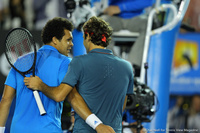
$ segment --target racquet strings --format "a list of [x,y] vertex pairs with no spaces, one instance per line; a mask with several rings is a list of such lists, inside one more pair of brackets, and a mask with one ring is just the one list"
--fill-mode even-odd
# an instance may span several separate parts
[[7,36],[6,45],[6,52],[9,62],[14,65],[14,67],[18,70],[22,72],[26,72],[30,70],[32,68],[34,61],[35,54],[34,53],[34,41],[31,35],[26,31],[21,29],[16,29],[18,30],[14,30]]

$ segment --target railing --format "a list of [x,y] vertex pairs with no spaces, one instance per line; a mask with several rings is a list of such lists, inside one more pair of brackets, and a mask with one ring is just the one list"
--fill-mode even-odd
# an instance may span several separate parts
[[[140,82],[145,83],[145,71],[144,66],[145,68],[145,63],[147,62],[147,58],[149,46],[150,38],[152,35],[161,33],[165,31],[167,31],[175,27],[183,18],[185,14],[189,4],[190,0],[182,0],[182,1],[180,5],[178,12],[177,9],[173,4],[164,4],[157,8],[152,9],[149,15],[148,20],[146,34],[144,48],[142,62],[141,67],[140,78]],[[157,12],[165,10],[168,9],[172,10],[173,16],[173,17],[172,21],[165,25],[161,27],[154,30],[151,30],[153,22],[153,17]]]

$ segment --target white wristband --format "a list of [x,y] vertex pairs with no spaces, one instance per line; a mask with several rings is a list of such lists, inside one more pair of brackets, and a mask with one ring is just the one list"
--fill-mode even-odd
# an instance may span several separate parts
[[5,129],[5,127],[0,127],[0,133],[4,133]]
[[86,121],[86,123],[90,126],[95,130],[95,129],[98,125],[102,123],[102,121],[94,114],[92,114],[88,116],[85,121]]

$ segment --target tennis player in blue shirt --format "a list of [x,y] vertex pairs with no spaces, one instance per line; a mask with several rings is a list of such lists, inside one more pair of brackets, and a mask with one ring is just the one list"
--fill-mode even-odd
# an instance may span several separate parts
[[[4,133],[5,125],[13,98],[16,96],[16,103],[10,131],[12,133],[62,133],[61,124],[61,116],[63,105],[64,98],[60,102],[50,99],[41,92],[39,92],[42,101],[45,109],[47,113],[43,116],[40,115],[36,102],[33,95],[32,90],[27,89],[23,81],[25,77],[22,76],[13,69],[11,69],[7,78],[5,84],[4,92],[0,104],[0,133]],[[45,26],[42,31],[42,40],[45,45],[40,48],[37,53],[36,69],[36,73],[44,82],[46,84],[50,86],[58,86],[63,79],[67,71],[71,58],[67,57],[73,45],[72,40],[73,38],[71,33],[73,29],[73,24],[66,19],[57,17],[55,19],[49,20]],[[69,102],[77,109],[81,110],[84,114],[87,111],[91,114],[84,101],[80,95],[77,93],[70,98],[68,98]],[[101,127],[110,129],[111,128],[102,124]],[[31,73],[26,75],[27,76],[33,75]],[[81,107],[86,107],[86,111],[85,110]],[[77,105],[81,104],[81,106]]]
[[[87,120],[81,118],[80,115],[75,114],[75,121],[74,126],[73,133],[95,133],[96,123],[100,123],[102,122],[107,125],[109,125],[114,129],[116,133],[122,133],[122,116],[123,108],[125,108],[126,102],[126,94],[133,94],[133,72],[131,64],[123,59],[120,58],[113,55],[112,51],[107,49],[106,48],[111,39],[112,31],[111,27],[103,19],[95,17],[91,17],[83,26],[84,36],[84,45],[88,54],[74,57],[69,65],[68,71],[63,80],[61,84],[57,87],[51,87],[46,84],[37,76],[35,77],[26,77],[24,81],[28,88],[31,88],[35,90],[39,90],[49,97],[56,100],[61,101],[66,97],[69,91],[75,91],[74,86],[76,86],[77,90],[83,98],[89,107],[89,109],[95,114],[91,114],[85,119]],[[72,106],[74,110],[78,114],[80,110],[77,111],[76,107]],[[101,121],[98,119],[100,117]]]

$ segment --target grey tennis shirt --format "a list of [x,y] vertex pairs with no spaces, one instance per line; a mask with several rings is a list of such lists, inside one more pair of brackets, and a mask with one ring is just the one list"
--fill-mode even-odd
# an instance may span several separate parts
[[[114,56],[111,50],[105,49],[92,49],[88,54],[79,56],[73,58],[70,64],[66,75],[62,82],[67,84],[73,87],[76,86],[78,91],[85,101],[92,112],[98,116],[104,124],[109,125],[118,133],[121,133],[122,125],[122,110],[126,94],[133,94],[133,72],[132,67],[130,63],[118,57]],[[73,133],[93,133],[97,132],[87,125],[84,120],[77,115],[75,115],[75,124],[74,128]]]

